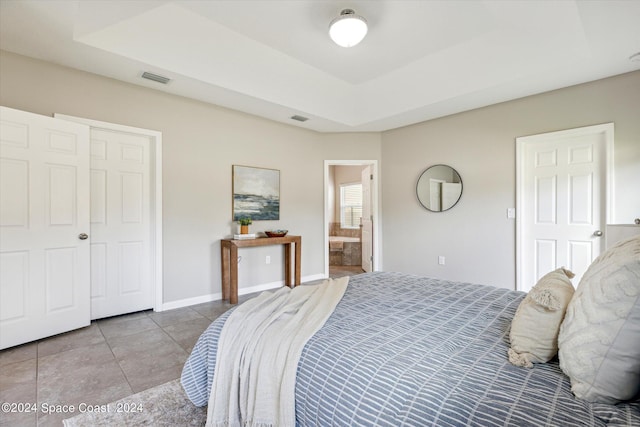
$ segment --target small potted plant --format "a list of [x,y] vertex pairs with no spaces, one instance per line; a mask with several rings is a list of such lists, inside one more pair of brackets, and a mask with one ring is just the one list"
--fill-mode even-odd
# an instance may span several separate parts
[[253,223],[250,217],[240,217],[238,221],[241,227],[240,228],[240,233],[243,234],[248,234],[249,232],[249,225]]

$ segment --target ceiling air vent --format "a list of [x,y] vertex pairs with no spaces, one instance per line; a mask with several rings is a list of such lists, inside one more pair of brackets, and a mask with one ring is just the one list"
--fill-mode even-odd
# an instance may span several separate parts
[[166,77],[155,74],[148,72],[143,72],[141,77],[150,80],[163,84],[168,84],[171,80],[172,79]]
[[294,115],[290,117],[293,121],[294,120],[301,122],[304,122],[308,120],[309,120],[309,118],[302,116],[298,115]]

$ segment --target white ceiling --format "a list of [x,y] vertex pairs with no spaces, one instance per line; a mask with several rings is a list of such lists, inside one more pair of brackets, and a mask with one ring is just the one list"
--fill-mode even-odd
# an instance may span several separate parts
[[[326,132],[357,131],[382,131],[491,104],[640,69],[640,62],[628,59],[640,50],[640,1],[498,0],[433,0],[425,1],[377,0],[373,1],[311,0],[272,1],[266,0],[195,1],[133,0],[0,0],[0,48],[162,91],[197,99],[305,128]],[[344,8],[351,8],[368,20],[370,32],[361,44],[347,50],[336,45],[328,38],[328,24]],[[140,78],[145,70],[173,79],[167,86]],[[303,124],[289,119],[295,114],[311,118]]]

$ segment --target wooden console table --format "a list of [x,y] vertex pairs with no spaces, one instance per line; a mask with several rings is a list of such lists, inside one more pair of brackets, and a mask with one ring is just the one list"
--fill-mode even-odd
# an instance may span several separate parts
[[[243,240],[221,239],[221,246],[222,291],[222,300],[228,300],[232,304],[237,304],[238,300],[238,248],[252,247],[274,245],[284,245],[284,255],[285,285],[289,286],[293,285],[298,286],[301,280],[301,236],[287,236],[283,237],[270,237]],[[294,283],[291,283],[291,248],[293,244],[295,246],[294,269]]]

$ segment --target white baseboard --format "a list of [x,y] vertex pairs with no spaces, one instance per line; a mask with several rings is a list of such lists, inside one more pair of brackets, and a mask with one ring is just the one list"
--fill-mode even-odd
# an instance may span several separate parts
[[211,294],[195,297],[174,301],[163,303],[160,308],[155,307],[154,311],[158,312],[163,311],[186,307],[189,306],[219,300],[223,297],[221,293],[214,293],[216,294]]
[[317,275],[307,276],[305,277],[301,280],[303,283],[312,281],[326,279],[327,277],[323,274],[315,274]]
[[[186,307],[199,304],[220,300],[222,299],[222,293],[214,293],[190,298],[163,303],[160,308],[156,307],[154,311],[158,312]],[[238,294],[242,295],[259,292],[284,286],[284,280],[275,282],[267,283],[245,288],[238,289]],[[301,278],[302,283],[319,280],[326,278],[323,274],[315,274],[317,275],[306,276]]]

